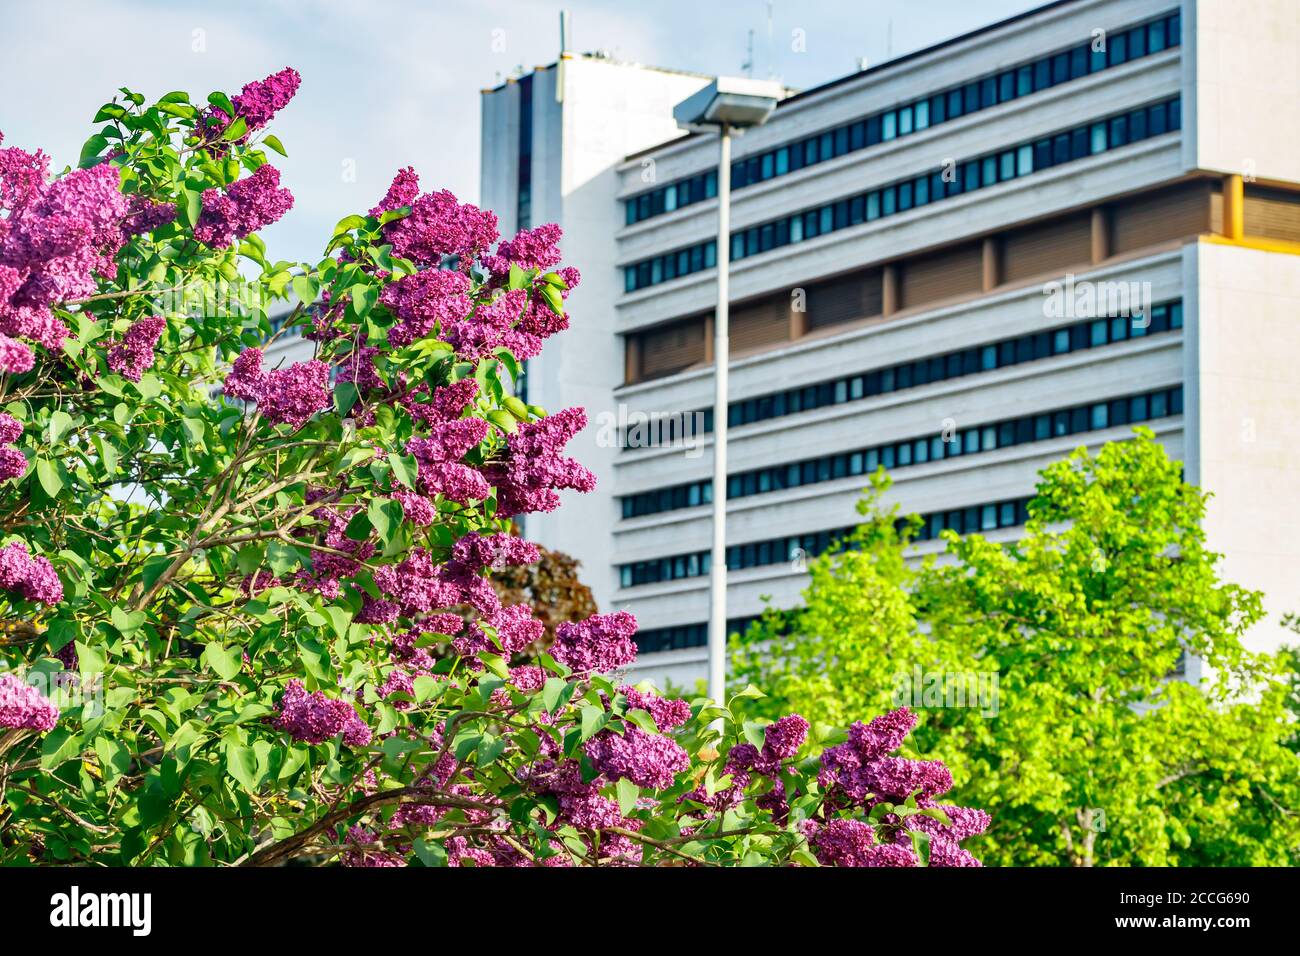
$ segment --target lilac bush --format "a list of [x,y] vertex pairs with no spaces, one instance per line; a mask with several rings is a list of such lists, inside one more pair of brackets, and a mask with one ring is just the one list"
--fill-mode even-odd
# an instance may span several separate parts
[[[548,413],[513,394],[522,363],[570,323],[565,302],[581,277],[561,264],[559,228],[544,225],[501,242],[494,216],[442,192],[423,193],[414,170],[401,169],[377,206],[341,221],[315,264],[271,260],[256,230],[285,216],[294,201],[267,154],[285,149],[267,127],[300,86],[297,72],[286,70],[200,105],[178,92],[151,103],[129,89],[101,108],[76,168],[55,176],[44,153],[0,148],[0,517],[0,610],[6,625],[0,651],[0,862],[160,865],[272,865],[294,860],[362,866],[785,865],[973,865],[959,841],[987,826],[987,816],[938,802],[951,780],[942,764],[895,756],[914,720],[902,710],[838,734],[791,715],[766,725],[737,719],[731,701],[670,699],[619,678],[636,657],[636,620],[621,612],[559,625],[549,650],[537,651],[545,626],[527,605],[503,605],[490,574],[540,560],[535,546],[510,534],[513,517],[558,508],[562,491],[590,492],[597,478],[564,448],[587,421],[581,408]],[[279,336],[302,333],[314,346],[311,360],[284,364],[270,347]],[[257,292],[235,304],[179,295],[242,281]]]

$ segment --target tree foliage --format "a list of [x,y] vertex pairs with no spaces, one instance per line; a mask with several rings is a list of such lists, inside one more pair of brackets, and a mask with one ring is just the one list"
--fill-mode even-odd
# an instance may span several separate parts
[[[945,555],[908,571],[899,560],[909,534],[867,499],[867,523],[849,540],[852,548],[814,561],[804,604],[786,638],[773,637],[780,624],[755,628],[740,644],[740,678],[774,689],[760,707],[797,709],[814,720],[836,720],[842,708],[919,704],[923,726],[916,738],[922,750],[941,741],[961,798],[990,809],[996,822],[979,844],[987,859],[1008,865],[1292,865],[1300,839],[1300,765],[1292,747],[1287,658],[1249,653],[1241,636],[1262,617],[1260,595],[1219,579],[1218,556],[1207,549],[1201,528],[1206,496],[1182,480],[1179,462],[1170,461],[1150,432],[1139,428],[1136,439],[1107,445],[1094,455],[1082,449],[1042,472],[1023,535],[1009,544],[947,533]],[[1200,659],[1209,674],[1199,686],[1173,677],[1187,653]]]

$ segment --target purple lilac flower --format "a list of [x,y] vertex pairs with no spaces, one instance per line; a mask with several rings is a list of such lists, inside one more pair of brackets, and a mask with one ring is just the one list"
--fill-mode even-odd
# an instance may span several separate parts
[[27,472],[28,463],[26,458],[20,449],[10,446],[0,447],[0,481],[6,481],[23,476]]
[[287,105],[296,93],[301,83],[301,76],[295,69],[287,67],[261,80],[249,82],[232,100],[236,115],[244,117],[249,132],[266,126],[274,116]]
[[580,673],[607,673],[629,665],[636,659],[636,646],[633,640],[637,627],[635,616],[625,611],[619,611],[612,614],[592,616],[581,622],[563,622],[558,625],[551,653],[554,659]]
[[674,785],[677,774],[689,768],[689,756],[683,748],[670,738],[655,734],[648,734],[634,726],[627,726],[621,735],[610,731],[603,731],[586,742],[584,749],[594,768],[612,781],[625,778],[642,787],[665,789]]
[[194,237],[211,248],[224,248],[283,217],[293,207],[293,197],[289,190],[280,186],[280,173],[275,167],[267,164],[260,167],[251,175],[228,186],[224,194],[215,189],[205,190],[202,197],[202,211],[194,230]]
[[347,701],[330,698],[319,691],[308,693],[298,679],[291,679],[280,701],[280,713],[271,722],[273,726],[288,733],[294,739],[311,744],[318,744],[342,733],[344,743],[350,746],[364,746],[371,741],[372,732]]
[[582,408],[568,408],[538,421],[523,424],[507,441],[508,461],[485,470],[485,477],[497,490],[498,500],[497,515],[503,517],[529,512],[549,512],[558,507],[560,498],[555,489],[571,489],[588,493],[595,488],[596,478],[591,472],[575,460],[561,455],[564,445],[586,425],[586,414]]
[[689,703],[681,699],[668,699],[652,693],[641,691],[630,685],[622,685],[619,690],[627,700],[629,708],[646,710],[650,713],[657,727],[661,732],[683,725],[689,721],[691,712]]
[[31,370],[35,363],[35,356],[30,346],[19,340],[6,335],[0,334],[0,373],[13,374],[21,374]]
[[166,320],[160,316],[148,316],[134,322],[119,343],[108,350],[107,363],[110,370],[133,382],[139,382],[144,371],[151,367],[155,360],[154,347],[166,327]]
[[10,673],[0,673],[0,727],[12,729],[30,729],[44,732],[54,729],[59,716],[58,708],[35,687],[27,684]]
[[50,562],[42,556],[30,556],[26,543],[16,540],[0,549],[0,588],[18,593],[27,600],[51,606],[60,602],[63,597],[63,586]]
[[399,348],[428,336],[437,328],[444,335],[471,312],[472,304],[469,296],[470,284],[468,277],[461,272],[443,269],[427,269],[404,277],[386,286],[380,294],[380,300],[399,320],[388,332],[388,342],[394,348]]
[[411,211],[406,217],[389,223],[384,227],[384,237],[392,245],[394,255],[413,260],[417,265],[437,267],[441,265],[445,257],[457,257],[463,272],[467,270],[480,252],[498,238],[496,215],[469,204],[460,204],[451,192],[444,190],[419,196],[410,203]]
[[383,213],[411,205],[419,195],[419,181],[417,175],[412,167],[405,167],[396,174],[386,194],[379,204],[368,211],[368,215],[378,219]]
[[16,442],[22,435],[24,427],[17,419],[7,413],[0,412],[0,443],[10,444]]

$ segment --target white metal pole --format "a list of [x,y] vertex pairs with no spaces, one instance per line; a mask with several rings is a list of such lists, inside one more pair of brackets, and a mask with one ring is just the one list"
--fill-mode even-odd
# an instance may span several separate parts
[[720,142],[718,176],[718,229],[716,254],[717,300],[714,324],[713,360],[715,372],[715,393],[713,411],[712,545],[711,549],[708,689],[710,697],[719,704],[725,704],[727,621],[727,591],[726,536],[729,334],[730,169],[731,136],[729,127],[724,123],[720,129]]

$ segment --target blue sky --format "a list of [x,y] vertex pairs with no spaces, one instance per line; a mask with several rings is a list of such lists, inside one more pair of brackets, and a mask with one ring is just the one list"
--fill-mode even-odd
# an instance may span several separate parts
[[[400,165],[415,165],[425,188],[450,188],[465,201],[478,199],[479,93],[516,69],[552,62],[558,49],[558,10],[571,9],[575,50],[605,49],[621,59],[710,73],[740,73],[749,28],[755,31],[755,76],[768,75],[767,0],[654,0],[650,2],[515,0],[368,0],[362,4],[311,0],[228,0],[220,4],[169,0],[60,0],[17,4],[6,9],[5,57],[10,79],[0,111],[0,128],[8,145],[45,148],[59,166],[74,161],[97,107],[124,84],[151,97],[181,88],[201,99],[214,89],[235,93],[244,83],[291,64],[305,80],[296,100],[273,124],[290,157],[275,161],[297,200],[293,213],[264,232],[273,258],[314,260],[339,217],[371,207]],[[789,85],[805,88],[854,71],[859,56],[874,64],[1034,7],[1037,0],[774,0],[772,70]],[[804,31],[806,52],[791,51],[793,30]]]

